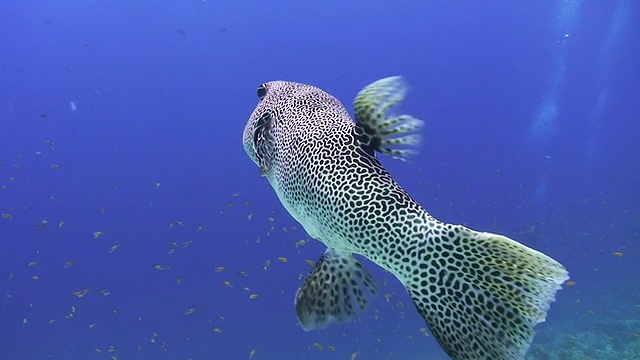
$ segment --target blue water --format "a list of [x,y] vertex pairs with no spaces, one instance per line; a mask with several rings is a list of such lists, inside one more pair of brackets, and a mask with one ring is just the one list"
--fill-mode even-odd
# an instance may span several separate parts
[[0,359],[359,359],[447,359],[433,338],[422,333],[425,325],[397,280],[368,261],[363,262],[380,283],[381,292],[357,321],[306,333],[297,324],[292,297],[310,267],[304,261],[319,259],[324,246],[310,239],[282,207],[268,184],[245,154],[241,142],[242,129],[257,101],[255,88],[264,81],[284,79],[317,85],[349,104],[359,89],[379,78],[402,74],[412,86],[402,110],[426,121],[420,155],[410,163],[381,159],[400,183],[438,219],[504,234],[552,256],[567,267],[575,284],[560,291],[530,350],[529,359],[640,359],[640,46],[640,5],[633,0],[532,2],[521,1],[327,1],[305,2],[184,0],[120,1],[3,1],[0,6],[0,214]]

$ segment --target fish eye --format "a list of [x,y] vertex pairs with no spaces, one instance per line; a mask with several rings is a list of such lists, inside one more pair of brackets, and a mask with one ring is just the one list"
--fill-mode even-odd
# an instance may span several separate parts
[[257,94],[260,100],[264,99],[265,96],[266,98],[267,92],[266,84],[261,84],[257,89]]

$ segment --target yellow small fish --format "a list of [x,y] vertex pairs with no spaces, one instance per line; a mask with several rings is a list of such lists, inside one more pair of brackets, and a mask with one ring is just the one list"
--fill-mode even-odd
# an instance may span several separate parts
[[82,290],[72,292],[76,297],[81,298],[85,296],[90,290],[91,289],[87,288]]
[[166,268],[161,265],[154,265],[153,268],[158,271],[164,271],[165,269]]
[[98,239],[104,235],[104,233],[100,231],[94,231],[93,234],[94,239]]
[[211,330],[215,333],[221,333],[224,331],[220,328],[214,328]]
[[222,284],[228,287],[233,287],[232,283],[229,281],[224,280],[226,281],[221,281],[221,285]]
[[321,343],[315,342],[314,341],[314,346],[320,350],[323,350],[323,345],[319,344]]
[[9,220],[13,219],[13,216],[12,215],[7,213],[3,213],[2,216],[5,219]]
[[263,266],[263,269],[266,271],[269,267],[271,262],[269,261],[271,260],[267,260],[267,262],[266,260]]
[[68,268],[74,265],[75,263],[73,261],[69,261],[65,263],[63,267],[66,268]]
[[29,262],[28,265],[30,267],[35,267],[37,264],[37,262],[33,261],[31,262]]
[[283,263],[287,263],[288,261],[289,260],[285,257],[280,257],[277,259]]
[[226,268],[223,266],[219,266],[215,268],[215,272],[221,272],[225,271]]
[[313,267],[315,266],[315,262],[309,259],[305,260],[305,261],[309,266]]
[[253,300],[253,299],[257,299],[258,298],[258,294],[257,294],[253,293],[255,294],[251,294],[250,293],[249,298]]

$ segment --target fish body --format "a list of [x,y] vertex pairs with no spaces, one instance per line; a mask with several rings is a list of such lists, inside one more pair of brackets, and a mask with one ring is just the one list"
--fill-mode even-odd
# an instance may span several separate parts
[[545,320],[548,308],[561,284],[568,278],[567,270],[555,260],[502,235],[475,231],[461,225],[449,224],[435,219],[397,183],[376,157],[377,152],[404,160],[414,154],[422,122],[408,115],[391,116],[389,110],[404,99],[407,87],[401,77],[392,77],[379,80],[365,87],[354,100],[355,121],[342,103],[330,94],[314,86],[288,81],[272,81],[260,85],[257,90],[259,101],[244,129],[243,142],[245,150],[269,182],[286,210],[300,223],[311,237],[325,244],[327,249],[296,293],[295,306],[300,325],[307,330],[326,327],[332,323],[353,319],[357,308],[365,309],[367,304],[365,291],[375,294],[377,290],[375,282],[353,254],[362,255],[391,273],[403,284],[434,336],[447,354],[454,360],[523,359],[533,337],[535,324]]

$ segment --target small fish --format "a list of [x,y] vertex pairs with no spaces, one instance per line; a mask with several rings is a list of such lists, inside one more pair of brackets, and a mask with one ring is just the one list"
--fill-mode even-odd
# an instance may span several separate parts
[[195,313],[197,310],[197,308],[195,307],[191,307],[186,310],[185,314],[188,315]]
[[315,262],[313,260],[307,259],[305,261],[309,266],[314,267],[315,267]]
[[77,291],[72,291],[73,295],[79,298],[83,298],[85,295],[89,293],[90,289],[88,288],[85,289]]
[[110,253],[112,253],[121,247],[121,244],[119,243],[117,244],[116,244],[110,247],[108,251]]

